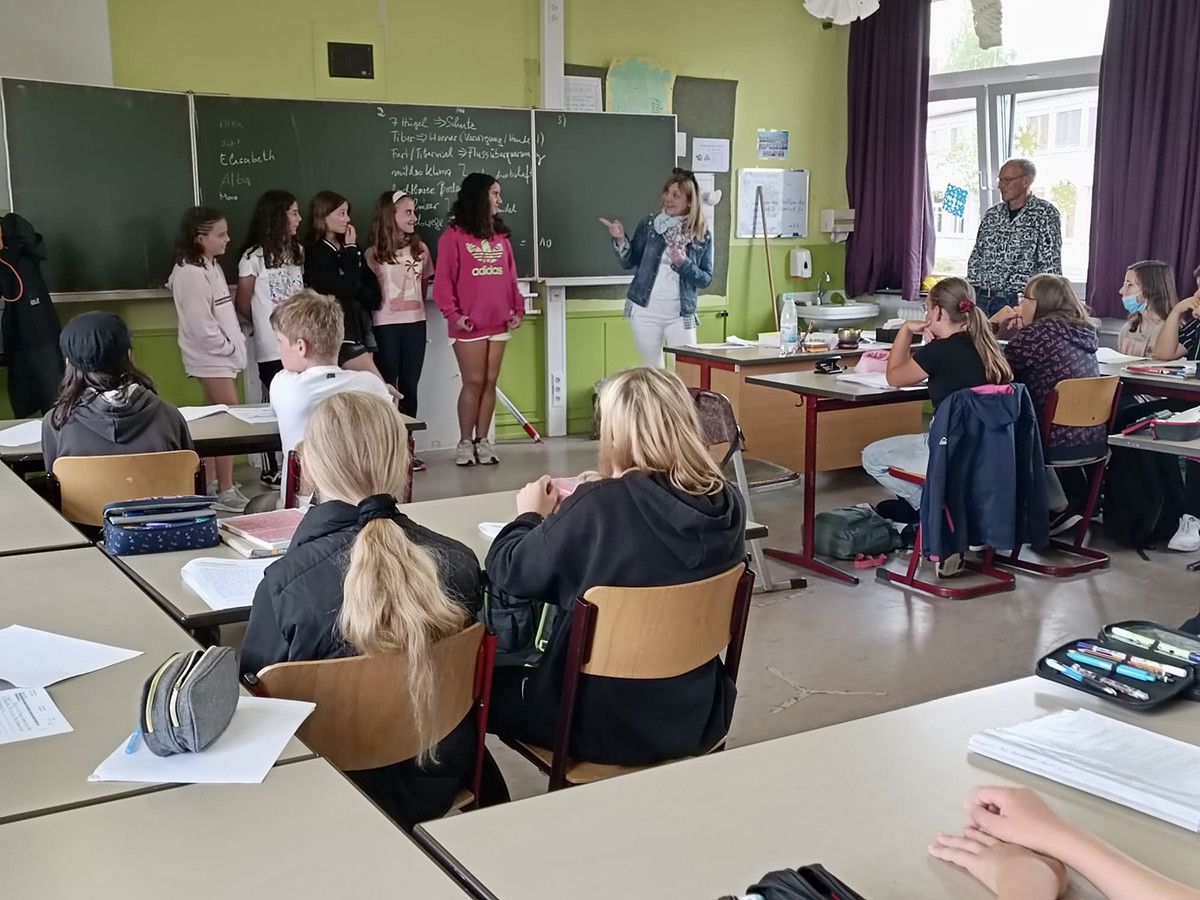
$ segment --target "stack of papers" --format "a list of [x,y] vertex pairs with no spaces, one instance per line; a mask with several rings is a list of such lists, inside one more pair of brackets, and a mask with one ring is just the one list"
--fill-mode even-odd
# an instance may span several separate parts
[[896,389],[888,383],[886,373],[880,372],[843,372],[836,376],[837,380],[863,385],[876,388],[892,390]]
[[143,651],[131,650],[16,625],[0,629],[0,679],[8,682],[14,686],[43,688],[61,681],[101,669],[141,655]]
[[0,431],[0,446],[13,447],[18,447],[30,444],[40,443],[42,423],[39,419],[34,421],[26,422]]
[[181,579],[213,610],[235,609],[250,606],[267,567],[273,562],[273,558],[236,560],[213,558],[198,558],[190,561],[181,568]]
[[306,509],[287,508],[268,512],[239,516],[225,519],[220,522],[220,528],[263,550],[274,551],[286,550],[306,513]]
[[268,424],[277,422],[277,417],[269,405],[229,406],[226,411],[236,418],[248,424]]
[[1200,833],[1200,748],[1087,710],[1067,710],[1011,727],[987,730],[970,738],[968,750],[1139,811],[1192,831]]
[[1149,358],[1143,357],[1139,357],[1123,354],[1113,349],[1105,347],[1101,347],[1097,349],[1095,356],[1098,362],[1106,364],[1116,364],[1123,365],[1135,362],[1147,360]]
[[190,422],[223,412],[227,412],[230,408],[224,404],[217,404],[206,406],[192,406],[178,407],[185,421]]

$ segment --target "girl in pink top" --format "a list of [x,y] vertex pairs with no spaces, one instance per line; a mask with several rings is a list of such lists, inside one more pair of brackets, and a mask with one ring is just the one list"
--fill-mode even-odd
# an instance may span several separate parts
[[496,387],[506,342],[524,317],[524,299],[518,288],[513,252],[508,237],[512,232],[498,215],[502,201],[499,183],[486,173],[472,173],[465,178],[450,212],[453,223],[439,239],[434,298],[448,323],[448,332],[460,368],[462,383],[457,408],[461,434],[455,462],[460,466],[496,464],[498,460],[487,437],[495,407]]

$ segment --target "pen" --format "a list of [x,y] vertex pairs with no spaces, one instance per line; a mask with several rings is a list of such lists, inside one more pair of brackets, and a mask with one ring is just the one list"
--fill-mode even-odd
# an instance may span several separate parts
[[1131,687],[1115,680],[1104,676],[1093,676],[1099,684],[1111,688],[1119,693],[1136,700],[1145,701],[1149,699],[1149,694],[1139,689]]
[[1145,650],[1151,649],[1155,643],[1155,639],[1143,636],[1119,627],[1113,627],[1112,632],[1114,637],[1124,642],[1133,644]]
[[1128,661],[1130,665],[1156,672],[1169,676],[1183,678],[1187,677],[1187,671],[1182,668],[1138,657],[1131,656]]
[[1067,655],[1073,661],[1100,669],[1137,680],[1151,682],[1159,680],[1156,676],[1148,672],[1140,670],[1128,665],[1087,655],[1081,652],[1069,651]]
[[1076,667],[1066,667],[1054,659],[1048,658],[1045,663],[1054,670],[1078,682],[1091,681],[1098,691],[1111,696],[1117,696],[1117,691],[1111,687],[1099,683],[1099,676]]
[[126,754],[132,754],[137,750],[142,734],[140,726],[131,736],[126,746],[125,751]]
[[1166,643],[1159,641],[1156,648],[1157,651],[1193,664],[1200,664],[1200,653],[1194,653]]
[[1101,646],[1081,641],[1076,644],[1079,652],[1091,655],[1114,662],[1123,662],[1127,665],[1157,675],[1164,681],[1169,683],[1175,678],[1182,678],[1187,677],[1187,671],[1182,668],[1130,655]]

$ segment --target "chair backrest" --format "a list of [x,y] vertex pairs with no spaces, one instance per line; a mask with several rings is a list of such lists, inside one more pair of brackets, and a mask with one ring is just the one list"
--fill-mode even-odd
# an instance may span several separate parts
[[[317,707],[296,732],[301,740],[343,772],[383,767],[410,759],[421,753],[407,678],[406,659],[398,654],[383,656],[359,656],[307,662],[287,662],[268,666],[258,673],[259,688],[273,697],[314,702]],[[481,691],[476,671],[485,632],[483,625],[477,622],[461,632],[436,643],[432,648],[435,683],[431,729],[439,741],[445,738],[471,710]]]
[[734,635],[733,615],[740,581],[747,567],[743,562],[725,572],[696,582],[670,586],[647,588],[592,587],[583,598],[596,608],[594,627],[588,652],[579,670],[585,674],[619,678],[642,679],[669,678],[689,672],[719,655],[730,643]]
[[285,461],[284,492],[284,508],[298,508],[298,497],[300,492],[301,478],[301,466],[300,457],[296,450],[290,450]]
[[197,453],[190,449],[164,452],[86,457],[61,457],[55,460],[52,473],[59,486],[61,513],[69,521],[84,525],[99,526],[103,524],[102,513],[104,505],[114,502],[163,496],[189,495],[203,492],[203,485],[196,485],[200,462]]
[[703,439],[709,446],[726,443],[736,444],[741,436],[730,401],[723,395],[703,388],[689,388],[701,426]]
[[1057,384],[1046,409],[1044,427],[1047,431],[1051,426],[1088,427],[1111,423],[1116,407],[1119,384],[1119,375],[1062,380]]

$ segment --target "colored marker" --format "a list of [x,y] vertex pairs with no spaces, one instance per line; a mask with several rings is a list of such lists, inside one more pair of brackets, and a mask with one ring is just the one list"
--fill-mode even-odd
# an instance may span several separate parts
[[1153,682],[1159,680],[1153,674],[1119,663],[1094,657],[1081,652],[1069,651],[1067,655],[1073,661],[1098,668],[1108,672],[1114,672],[1119,675],[1146,682]]
[[1188,674],[1186,670],[1178,667],[1138,657],[1130,656],[1128,662],[1132,665],[1168,676],[1182,678],[1186,678]]
[[142,731],[139,725],[139,727],[131,736],[126,746],[125,751],[126,754],[133,754],[137,749],[142,736]]

